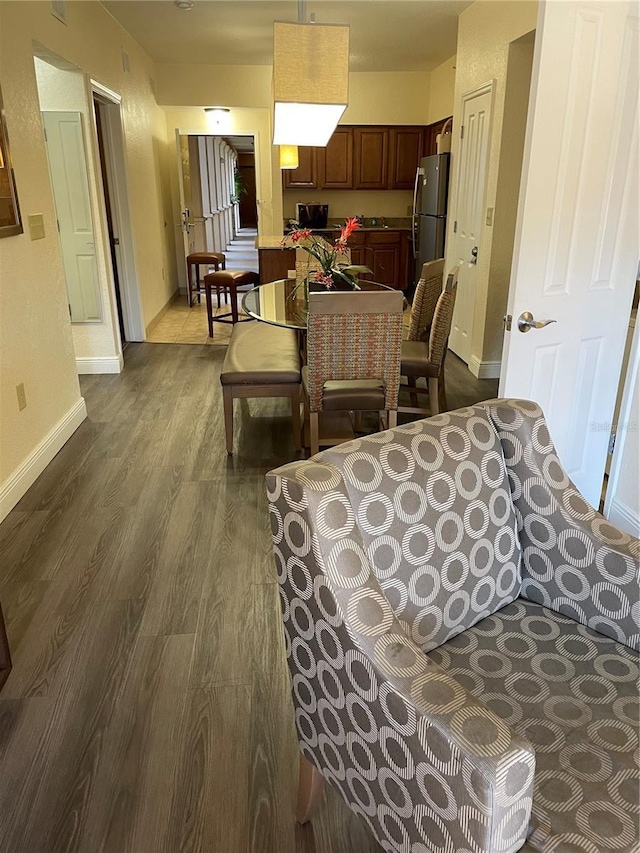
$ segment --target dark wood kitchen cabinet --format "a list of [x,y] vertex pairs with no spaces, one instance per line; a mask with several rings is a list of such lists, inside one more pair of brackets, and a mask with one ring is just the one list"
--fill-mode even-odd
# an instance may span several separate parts
[[391,127],[389,134],[389,189],[413,189],[414,185],[416,170],[422,156],[424,145],[424,129],[420,127]]
[[353,129],[349,127],[339,127],[334,132],[326,148],[317,148],[319,183],[323,189],[353,189],[354,184]]
[[[373,280],[394,288],[404,290],[408,287],[410,274],[412,267],[410,259],[410,232],[405,229],[388,229],[356,231],[349,239],[349,247],[351,251],[351,263],[355,265],[365,265],[372,270],[372,274],[361,274],[360,278]],[[339,231],[333,230],[315,232],[332,243],[339,235]]]
[[354,189],[382,190],[387,189],[388,173],[389,127],[360,126],[354,128],[354,148],[355,172]]
[[302,188],[319,189],[318,172],[317,149],[313,147],[299,147],[298,152],[299,164],[297,169],[292,169],[283,170],[283,185],[284,189],[295,189]]

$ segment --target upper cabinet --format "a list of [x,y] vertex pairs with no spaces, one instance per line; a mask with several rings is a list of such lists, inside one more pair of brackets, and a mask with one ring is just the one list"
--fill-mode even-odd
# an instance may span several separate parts
[[447,120],[443,120],[429,126],[339,126],[334,132],[326,147],[299,147],[299,167],[294,170],[283,170],[283,189],[413,190],[416,171],[422,157],[436,152],[436,137]]
[[326,189],[353,189],[353,133],[352,128],[343,128],[339,127],[334,132],[326,148],[320,148],[316,149],[318,157],[320,185]]
[[299,147],[298,152],[299,164],[297,169],[289,170],[291,169],[283,170],[283,183],[284,189],[310,188],[315,189],[321,188],[318,178],[317,149],[312,147]]
[[392,127],[389,131],[389,189],[413,189],[417,167],[420,161],[424,147],[425,130],[420,127]]
[[355,176],[354,189],[387,190],[388,164],[389,127],[378,127],[363,126],[354,128]]

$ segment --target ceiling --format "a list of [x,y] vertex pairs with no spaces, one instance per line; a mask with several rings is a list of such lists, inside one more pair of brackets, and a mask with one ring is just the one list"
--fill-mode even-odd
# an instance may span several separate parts
[[[298,21],[298,3],[294,0],[196,0],[191,11],[180,11],[172,0],[103,0],[103,4],[156,62],[232,65],[272,65],[273,20]],[[307,21],[313,12],[318,23],[343,23],[351,25],[350,67],[352,71],[429,71],[449,58],[456,50],[458,16],[473,0],[306,0]]]
[[249,135],[239,136],[231,136],[227,135],[223,137],[227,143],[239,153],[254,153],[254,137]]

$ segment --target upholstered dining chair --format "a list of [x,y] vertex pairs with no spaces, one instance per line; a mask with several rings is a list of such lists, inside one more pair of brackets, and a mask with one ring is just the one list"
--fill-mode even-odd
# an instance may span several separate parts
[[340,439],[321,438],[319,432],[320,412],[353,411],[378,411],[390,427],[396,425],[399,386],[404,296],[401,291],[366,291],[310,293],[307,329],[307,365],[302,372],[305,406],[309,419],[310,445],[312,455],[319,451],[319,447],[339,443]]
[[[437,300],[428,340],[408,340],[403,342],[401,370],[402,375],[407,377],[410,388],[411,406],[399,406],[398,411],[404,412],[435,415],[447,409],[444,379],[444,365],[455,303],[459,268],[455,266],[449,273],[443,290]],[[426,380],[429,399],[429,408],[419,407],[418,402],[418,394],[424,394],[425,390],[417,386],[417,381],[420,377]]]
[[444,258],[424,263],[416,288],[411,307],[408,334],[407,339],[411,341],[428,340],[430,330],[438,299],[443,290],[443,281],[445,260]]

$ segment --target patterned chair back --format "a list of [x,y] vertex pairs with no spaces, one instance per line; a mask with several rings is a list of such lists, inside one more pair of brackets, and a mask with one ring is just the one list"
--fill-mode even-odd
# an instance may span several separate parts
[[433,364],[442,366],[446,352],[452,321],[456,298],[459,267],[456,266],[449,272],[445,286],[437,302],[429,336],[429,361]]
[[399,388],[402,339],[402,320],[404,297],[400,291],[310,293],[307,335],[308,384],[310,411],[315,412],[321,411],[324,385],[329,380],[379,379],[383,382],[385,394],[385,410],[397,409]]
[[443,289],[443,278],[445,259],[439,259],[424,264],[421,273],[421,277],[417,285],[411,308],[408,341],[427,340],[438,299]]

